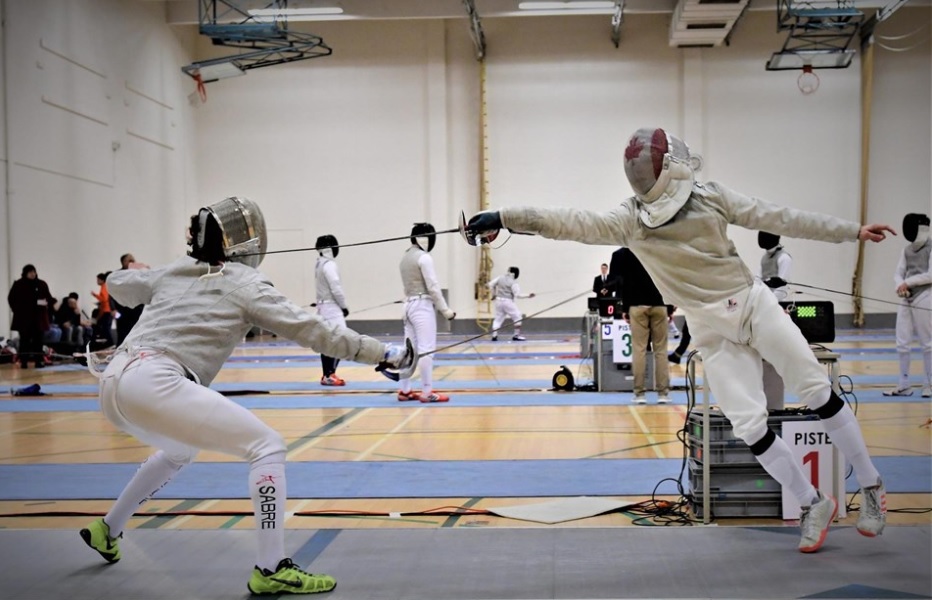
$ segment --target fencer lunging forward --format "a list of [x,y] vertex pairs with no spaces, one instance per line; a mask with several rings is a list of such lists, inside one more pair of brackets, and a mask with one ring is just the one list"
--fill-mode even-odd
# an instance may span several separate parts
[[894,231],[887,225],[862,225],[826,215],[782,207],[735,192],[716,182],[696,183],[686,144],[660,128],[639,129],[631,138],[624,154],[625,171],[635,194],[607,213],[567,208],[513,207],[476,214],[469,222],[467,233],[474,240],[490,240],[500,228],[585,243],[630,247],[639,257],[665,299],[683,309],[704,364],[704,372],[715,399],[733,425],[735,435],[744,440],[769,474],[796,497],[802,507],[800,551],[812,553],[821,547],[838,506],[836,500],[817,491],[803,473],[787,445],[766,426],[768,415],[762,380],[762,358],[774,366],[789,388],[820,417],[822,425],[853,467],[864,496],[856,529],[867,537],[879,534],[885,526],[885,494],[880,475],[873,465],[853,412],[832,389],[826,374],[800,332],[769,290],[752,276],[725,232],[728,224],[790,236],[831,242],[881,240]]
[[120,429],[158,449],[138,469],[105,517],[91,523],[79,533],[86,543],[112,564],[121,558],[119,540],[130,517],[149,498],[171,480],[201,449],[226,453],[249,462],[248,488],[254,509],[258,545],[256,564],[247,585],[253,594],[313,593],[330,591],[336,584],[332,576],[307,574],[284,553],[284,530],[286,503],[285,444],[281,435],[247,410],[208,387],[245,333],[255,325],[329,355],[367,363],[412,368],[416,355],[326,322],[289,301],[256,270],[266,248],[266,226],[259,206],[245,198],[229,198],[200,210],[190,221],[190,254],[162,267],[151,269],[137,263],[110,276],[110,293],[126,306],[147,305],[139,320],[100,377],[100,405],[104,416]]
[[523,317],[514,300],[521,298],[531,298],[536,297],[534,293],[522,295],[517,280],[520,275],[520,268],[513,266],[508,268],[508,272],[494,279],[487,284],[492,291],[495,302],[495,314],[493,320],[491,340],[497,342],[499,329],[503,326],[506,319],[510,318],[513,322],[514,330],[512,339],[516,341],[523,341],[527,339],[521,335],[521,328]]
[[[347,327],[345,318],[349,313],[347,303],[340,279],[339,272],[335,259],[339,252],[339,245],[336,237],[330,234],[318,236],[315,246],[320,254],[315,265],[316,307],[319,315],[329,323],[342,327]],[[336,374],[339,358],[321,354],[322,372],[321,385],[328,386],[345,386],[345,381]]]
[[[422,355],[435,350],[437,333],[435,312],[439,311],[447,320],[452,320],[456,313],[450,309],[443,297],[435,272],[433,260],[429,253],[434,247],[436,240],[435,228],[429,223],[417,223],[412,228],[410,238],[411,244],[405,252],[400,264],[400,271],[405,295],[403,320],[405,337],[412,340],[418,353]],[[419,401],[424,403],[447,402],[450,398],[433,390],[432,377],[433,356],[422,356],[418,361],[417,369],[420,373],[422,388],[420,392],[412,390],[411,378],[401,378],[401,389],[397,395],[399,401]]]
[[883,392],[887,396],[910,396],[913,392],[909,384],[910,360],[910,348],[914,333],[919,342],[922,351],[924,379],[921,392],[923,397],[932,397],[932,271],[930,267],[930,251],[932,244],[930,237],[930,219],[926,214],[910,213],[905,216],[903,222],[903,236],[909,243],[903,250],[895,274],[896,292],[902,299],[897,311],[896,328],[896,341],[900,371],[898,385],[894,390]]

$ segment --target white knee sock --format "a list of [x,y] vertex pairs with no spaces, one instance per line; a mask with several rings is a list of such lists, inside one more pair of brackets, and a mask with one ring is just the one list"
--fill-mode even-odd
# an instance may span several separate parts
[[860,428],[855,416],[846,403],[840,411],[831,417],[822,420],[823,426],[833,442],[852,465],[860,487],[875,486],[880,477],[879,473],[873,465]]
[[160,489],[170,481],[173,477],[184,465],[171,461],[163,451],[159,450],[142,463],[133,477],[120,494],[118,498],[104,519],[108,526],[112,537],[118,537],[123,531],[126,524],[135,511]]
[[801,469],[795,462],[788,446],[781,437],[775,437],[773,442],[769,448],[757,457],[758,461],[773,478],[797,498],[800,506],[805,507],[809,506],[818,499],[817,491],[807,479]]
[[923,362],[925,378],[926,380],[924,386],[932,386],[932,350],[923,350]]
[[904,389],[909,387],[910,356],[910,352],[898,352],[900,371],[898,389]]
[[418,369],[420,370],[422,383],[422,394],[424,397],[429,396],[432,392],[432,374],[433,356],[425,356],[427,357],[420,358],[418,362]]
[[251,465],[249,476],[249,489],[254,508],[258,544],[256,566],[274,572],[281,559],[285,558],[284,543],[284,528],[286,497],[285,458],[283,454],[277,454],[259,460]]

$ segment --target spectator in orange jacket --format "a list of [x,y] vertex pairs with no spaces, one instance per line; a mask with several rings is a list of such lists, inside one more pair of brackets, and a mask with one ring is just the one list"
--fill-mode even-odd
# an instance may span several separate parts
[[95,337],[104,339],[106,343],[103,347],[108,347],[113,345],[113,340],[111,330],[113,320],[109,294],[106,284],[106,280],[110,273],[109,271],[97,274],[97,283],[100,287],[98,292],[91,291],[91,293],[98,301],[97,321]]

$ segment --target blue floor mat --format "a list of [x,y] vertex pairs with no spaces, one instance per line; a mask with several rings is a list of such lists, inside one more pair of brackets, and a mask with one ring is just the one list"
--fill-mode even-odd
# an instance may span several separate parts
[[[575,459],[570,460],[474,461],[310,462],[288,463],[288,493],[290,498],[428,498],[610,496],[650,494],[661,479],[678,476],[681,461],[677,459]],[[139,466],[135,464],[44,464],[40,465],[0,465],[0,500],[114,499]],[[245,481],[249,469],[245,463],[195,463],[183,469],[157,497],[200,499],[245,497]],[[928,457],[875,457],[889,493],[929,493],[932,489],[932,469]],[[675,486],[671,483],[659,487],[658,494],[676,494]],[[847,481],[848,492],[856,491],[857,485],[852,478]]]

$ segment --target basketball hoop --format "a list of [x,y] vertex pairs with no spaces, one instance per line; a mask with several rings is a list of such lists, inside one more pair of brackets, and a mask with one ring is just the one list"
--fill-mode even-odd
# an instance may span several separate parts
[[809,95],[813,93],[818,89],[820,82],[819,77],[815,74],[811,65],[805,65],[801,68],[803,72],[799,75],[797,82],[800,90],[804,95]]
[[206,103],[207,97],[206,87],[203,81],[201,74],[197,72],[193,75],[196,83],[196,90],[200,99],[202,103]]
[[191,106],[196,108],[200,104],[206,103],[207,97],[206,88],[204,83],[202,74],[198,71],[194,71],[188,74],[195,80],[196,87],[195,91],[188,95],[188,101]]

